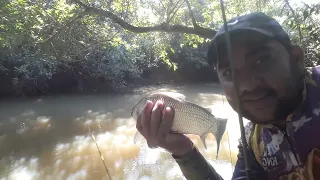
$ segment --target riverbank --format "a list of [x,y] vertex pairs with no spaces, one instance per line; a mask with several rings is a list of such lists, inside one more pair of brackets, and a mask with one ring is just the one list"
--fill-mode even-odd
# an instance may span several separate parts
[[[213,89],[208,88],[204,90],[207,93],[213,93],[222,94],[220,84],[212,82],[194,82],[176,83],[172,83],[168,82],[170,83],[158,83],[143,85],[145,84],[138,84],[128,85],[128,88],[115,92],[115,91],[81,92],[74,91],[76,92],[56,93],[50,93],[40,94],[32,96],[10,96],[2,97],[0,98],[0,102],[16,101],[16,102],[29,100],[34,101],[45,98],[50,98],[73,97],[77,97],[100,96],[124,96],[132,94],[141,94],[159,90],[170,90],[173,86],[177,89],[191,89],[191,92],[194,86],[212,87]],[[216,90],[219,89],[219,91]],[[196,93],[198,92],[193,92]]]
[[216,74],[213,70],[206,66],[199,69],[193,68],[189,64],[189,67],[182,67],[175,71],[163,65],[142,70],[141,75],[134,77],[130,76],[126,76],[114,82],[108,81],[101,77],[87,76],[79,70],[77,76],[73,72],[69,72],[62,70],[58,71],[49,78],[45,78],[40,81],[39,80],[28,84],[20,84],[17,87],[14,80],[10,74],[2,75],[0,73],[0,80],[1,84],[0,89],[0,98],[3,99],[18,97],[28,97],[49,96],[75,94],[81,94],[85,95],[90,94],[120,94],[133,92],[137,88],[148,86],[169,85],[176,85],[206,83],[215,83],[219,81]]

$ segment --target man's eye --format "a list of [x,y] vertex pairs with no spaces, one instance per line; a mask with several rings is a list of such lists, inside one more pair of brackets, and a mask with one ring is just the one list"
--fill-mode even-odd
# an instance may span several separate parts
[[270,59],[270,55],[266,54],[259,56],[255,62],[257,65],[262,64],[266,62]]

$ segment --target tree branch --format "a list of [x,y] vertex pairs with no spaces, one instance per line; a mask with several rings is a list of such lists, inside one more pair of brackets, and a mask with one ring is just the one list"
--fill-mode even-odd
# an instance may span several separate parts
[[[167,23],[171,22],[171,21],[174,17],[183,4],[183,1],[181,1],[182,3],[177,7],[175,7],[171,10],[174,10],[173,14],[171,11],[170,14],[171,14],[169,19],[167,19]],[[177,1],[179,2],[176,4],[177,6],[180,1]]]
[[189,0],[185,0],[185,2],[187,5],[189,12],[192,22],[192,23],[195,28],[198,27],[196,20],[192,11],[192,10]]
[[166,22],[169,23],[174,15],[175,13],[173,15],[171,14],[175,11],[176,13],[177,11],[179,8],[180,7],[177,8],[178,5],[180,1],[181,0],[177,1],[176,2],[172,7],[171,9],[168,9],[167,18]]
[[136,33],[159,32],[171,32],[184,33],[198,35],[204,38],[213,38],[216,33],[216,31],[212,29],[208,28],[198,27],[200,26],[194,27],[190,27],[179,25],[170,25],[166,23],[165,23],[158,25],[146,27],[138,27],[130,24],[116,15],[109,11],[91,7],[83,3],[79,0],[72,0],[76,3],[87,10],[87,12],[93,13],[97,15],[105,17],[110,19],[115,23],[127,30]]
[[285,2],[280,12],[280,14],[283,14],[283,12],[286,6],[286,4]]
[[87,9],[84,10],[84,11],[79,14],[71,20],[65,24],[62,28],[52,35],[42,43],[45,43],[49,41],[55,37],[60,33],[61,33],[64,28],[65,30],[65,28],[70,26],[75,23],[75,22],[83,17],[88,13]]
[[303,37],[301,32],[300,23],[298,21],[296,14],[290,4],[288,0],[284,0],[284,1],[289,8],[292,14],[293,15],[297,25],[298,29],[299,36],[300,42],[302,41]]

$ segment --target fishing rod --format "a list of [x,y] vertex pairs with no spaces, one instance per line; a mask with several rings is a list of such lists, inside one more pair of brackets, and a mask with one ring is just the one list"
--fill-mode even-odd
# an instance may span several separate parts
[[236,99],[237,109],[239,121],[240,128],[241,134],[241,138],[243,151],[245,163],[245,168],[247,179],[250,180],[250,170],[251,172],[250,166],[248,162],[247,147],[247,143],[245,135],[245,131],[244,128],[242,111],[243,109],[242,104],[240,99],[239,86],[235,75],[234,60],[232,54],[232,50],[230,36],[228,29],[227,21],[226,18],[224,4],[223,0],[220,0],[220,2],[221,10],[224,24],[226,43],[227,47],[228,57],[230,63],[231,69],[232,79],[236,92]]
[[112,180],[109,172],[104,160],[104,158],[101,152],[97,142],[94,135],[93,134],[90,128],[91,127],[88,127],[89,131],[90,132],[93,139],[95,143],[97,148],[100,155],[100,157],[102,161],[108,177],[110,179],[108,180]]

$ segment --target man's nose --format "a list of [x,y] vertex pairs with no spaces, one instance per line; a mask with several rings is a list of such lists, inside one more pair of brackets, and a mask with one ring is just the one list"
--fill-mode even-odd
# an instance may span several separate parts
[[237,77],[238,83],[239,88],[240,92],[248,91],[252,91],[256,89],[256,88],[262,84],[261,78],[260,78],[256,75],[251,73],[245,72],[241,73],[238,73]]

